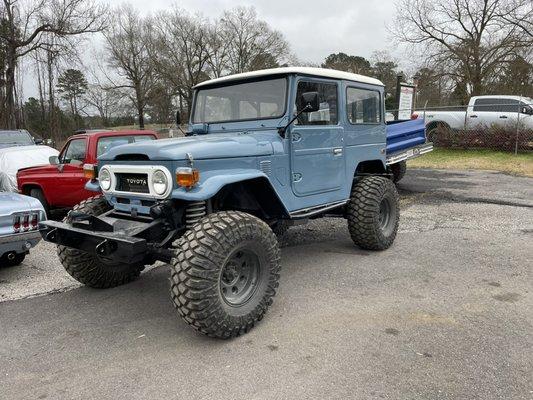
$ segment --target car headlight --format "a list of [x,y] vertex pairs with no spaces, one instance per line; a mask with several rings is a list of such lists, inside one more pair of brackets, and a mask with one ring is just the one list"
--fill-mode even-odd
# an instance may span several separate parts
[[99,183],[101,188],[105,191],[109,190],[111,187],[111,175],[109,171],[104,168],[100,170],[98,177]]
[[157,195],[162,195],[167,191],[168,187],[168,179],[165,173],[161,170],[156,170],[152,175],[152,186],[154,190]]

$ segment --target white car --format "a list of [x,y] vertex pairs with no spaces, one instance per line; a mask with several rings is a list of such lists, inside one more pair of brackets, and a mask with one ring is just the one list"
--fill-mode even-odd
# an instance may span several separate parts
[[524,129],[533,129],[533,99],[519,96],[501,95],[489,95],[485,96],[476,96],[471,98],[465,111],[423,110],[416,110],[413,117],[425,119],[427,130],[428,132],[439,127],[450,129],[463,130],[471,130],[486,127],[490,127],[495,125],[510,128],[516,128],[518,122]]
[[18,170],[25,168],[44,165],[48,165],[50,156],[58,156],[59,152],[51,147],[40,145],[30,145],[28,146],[18,146],[14,147],[0,148],[0,192],[17,192],[17,180],[16,176]]

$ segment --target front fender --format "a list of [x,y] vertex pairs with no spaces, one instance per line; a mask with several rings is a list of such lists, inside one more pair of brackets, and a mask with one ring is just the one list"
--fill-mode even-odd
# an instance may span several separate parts
[[256,178],[264,178],[268,180],[267,175],[258,170],[232,169],[234,170],[212,170],[207,172],[201,173],[199,184],[192,188],[188,189],[181,187],[173,190],[171,194],[171,198],[189,201],[201,201],[209,199],[219,192],[221,188],[229,184],[237,182],[244,181]]

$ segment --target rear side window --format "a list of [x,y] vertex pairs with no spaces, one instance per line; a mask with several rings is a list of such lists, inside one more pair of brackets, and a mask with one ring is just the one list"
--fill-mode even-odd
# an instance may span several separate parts
[[348,119],[351,124],[381,123],[380,100],[380,93],[377,91],[348,87],[347,90],[347,113]]
[[86,139],[75,139],[70,141],[65,150],[61,156],[61,163],[66,164],[82,164],[86,157]]
[[112,148],[120,145],[133,143],[145,141],[154,140],[155,137],[148,135],[133,135],[131,136],[119,136],[103,137],[98,140],[97,147],[97,157],[103,154],[108,151]]
[[520,102],[514,99],[498,98],[482,98],[475,100],[473,111],[482,112],[507,112],[511,113],[513,112],[518,113],[520,108]]
[[318,92],[319,101],[320,105],[320,109],[316,112],[304,113],[299,116],[297,120],[297,125],[336,125],[338,122],[338,102],[337,85],[332,83],[325,83],[306,81],[300,81],[298,84],[296,102],[301,98],[303,93],[310,92]]

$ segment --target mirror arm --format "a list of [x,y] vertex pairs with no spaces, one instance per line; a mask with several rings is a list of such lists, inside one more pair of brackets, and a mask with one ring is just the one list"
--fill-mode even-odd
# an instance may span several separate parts
[[310,104],[307,104],[303,109],[296,113],[296,115],[283,127],[278,128],[278,132],[281,137],[284,138],[286,137],[285,133],[288,128],[299,116],[310,108],[312,108]]

